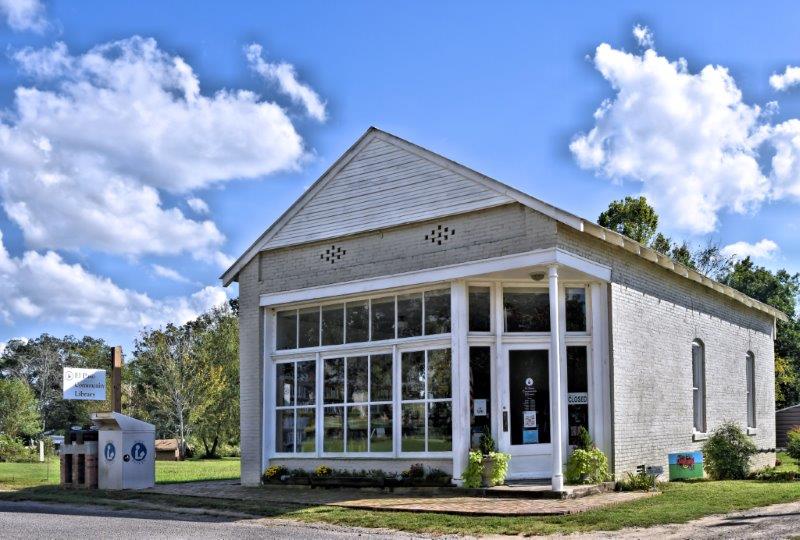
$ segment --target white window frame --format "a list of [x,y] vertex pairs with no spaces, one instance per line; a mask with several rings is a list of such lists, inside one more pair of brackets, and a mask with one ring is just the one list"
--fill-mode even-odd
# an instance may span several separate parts
[[[445,338],[451,335],[451,332],[439,334],[426,334],[425,292],[441,290],[451,290],[451,283],[447,282],[443,283],[439,282],[409,288],[388,290],[350,297],[341,297],[320,302],[311,302],[269,307],[273,312],[270,349],[273,357],[288,356],[335,350],[346,350],[356,347],[362,347],[389,346],[411,340],[423,341],[438,338]],[[397,297],[409,294],[420,294],[422,298],[421,327],[421,335],[410,337],[398,338],[398,302]],[[372,300],[389,297],[393,295],[395,300],[394,315],[395,319],[394,324],[395,339],[372,341]],[[368,341],[347,343],[347,321],[346,312],[347,304],[366,300],[368,309],[367,324]],[[342,304],[343,316],[343,343],[339,345],[322,345],[322,310],[324,306]],[[317,308],[319,312],[319,346],[299,348],[299,311],[308,308]],[[277,326],[278,314],[287,311],[295,311],[295,339],[298,347],[293,349],[277,349]]]
[[[451,342],[436,344],[429,344],[424,347],[398,347],[396,360],[397,370],[396,402],[398,407],[395,416],[397,422],[397,457],[408,458],[452,457],[452,447],[454,440],[452,432],[453,418],[453,395],[452,378],[449,398],[428,398],[428,351],[446,349],[450,351],[451,373],[453,360]],[[451,451],[428,451],[429,438],[428,421],[428,403],[450,403],[451,409]],[[424,393],[425,397],[421,399],[403,399],[402,392],[402,353],[424,352],[425,386]],[[408,452],[402,451],[402,406],[411,404],[424,404],[424,432],[425,450]]]
[[[394,456],[394,433],[395,429],[393,420],[392,433],[393,441],[392,450],[385,452],[371,452],[369,449],[371,445],[370,437],[371,431],[371,414],[369,410],[373,405],[393,405],[392,413],[394,417],[395,397],[394,385],[395,363],[393,348],[385,349],[366,352],[360,351],[345,355],[330,352],[320,356],[321,371],[322,375],[320,381],[323,386],[323,393],[321,394],[319,420],[318,424],[320,432],[319,456],[332,458],[341,457],[360,457],[385,458]],[[353,452],[347,451],[347,426],[348,408],[354,406],[367,406],[368,429],[367,452]],[[392,377],[392,400],[371,401],[371,369],[372,365],[371,356],[386,355],[391,358],[392,365],[391,369]],[[348,358],[368,357],[367,402],[349,402],[347,398],[348,378],[347,372]],[[324,362],[327,360],[344,358],[344,385],[343,390],[344,394],[342,403],[324,403]],[[344,409],[343,424],[343,452],[324,452],[324,414],[325,408],[341,407]]]
[[[318,416],[319,394],[319,376],[318,361],[316,356],[307,356],[272,362],[273,376],[273,417],[275,444],[275,457],[311,457],[316,456],[319,450],[318,446],[319,442],[318,432],[319,426]],[[313,405],[297,405],[297,387],[298,381],[297,364],[301,362],[314,362],[315,374],[315,397]],[[297,421],[297,413],[298,409],[315,410],[315,450],[311,452],[298,452]],[[294,452],[278,452],[277,447],[277,435],[278,425],[277,421],[278,411],[289,411],[293,412],[293,428]],[[293,374],[292,405],[278,405],[277,371],[279,366],[285,364],[293,364]]]
[[[706,385],[705,346],[703,341],[699,339],[695,339],[692,343],[691,372],[692,370],[692,401],[693,423],[693,434],[703,436],[707,433],[707,415]],[[700,366],[696,366],[695,348],[699,348],[699,357]]]
[[745,381],[746,383],[746,405],[747,409],[746,422],[748,430],[751,433],[758,428],[757,421],[756,398],[756,372],[755,355],[751,350],[746,353],[745,369],[746,373]]

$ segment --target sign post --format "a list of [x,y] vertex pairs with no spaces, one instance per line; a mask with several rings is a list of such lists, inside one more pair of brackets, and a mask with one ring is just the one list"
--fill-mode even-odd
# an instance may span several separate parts
[[113,401],[112,408],[113,412],[121,412],[121,396],[122,398],[121,383],[122,357],[122,351],[121,346],[116,346],[112,348],[112,357],[111,361],[112,369],[112,393]]

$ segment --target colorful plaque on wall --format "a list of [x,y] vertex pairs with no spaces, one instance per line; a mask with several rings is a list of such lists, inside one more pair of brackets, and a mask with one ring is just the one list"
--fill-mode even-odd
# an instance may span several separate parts
[[669,471],[669,480],[703,478],[703,454],[699,451],[688,451],[690,452],[671,453],[668,455]]

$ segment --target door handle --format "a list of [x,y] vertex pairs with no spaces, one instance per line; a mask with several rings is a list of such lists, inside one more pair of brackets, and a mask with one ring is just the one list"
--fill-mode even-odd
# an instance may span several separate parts
[[504,409],[503,412],[502,420],[503,426],[503,432],[508,432],[508,411]]

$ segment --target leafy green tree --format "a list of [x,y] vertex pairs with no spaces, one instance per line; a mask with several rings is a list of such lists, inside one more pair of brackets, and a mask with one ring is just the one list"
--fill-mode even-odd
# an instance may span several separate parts
[[0,379],[0,432],[12,438],[29,437],[36,435],[42,431],[42,423],[35,395],[30,386],[23,380],[15,378]]
[[643,244],[648,244],[655,234],[658,226],[658,217],[653,207],[649,205],[644,195],[634,199],[628,196],[621,200],[611,202],[607,210],[601,213],[598,219],[598,225],[611,229]]
[[[800,402],[800,389],[798,385],[800,370],[800,321],[797,316],[796,306],[800,292],[800,273],[791,274],[783,269],[774,272],[755,264],[749,257],[735,263],[728,275],[722,278],[722,282],[757,300],[772,306],[787,314],[789,322],[778,321],[775,345],[776,367],[776,407],[782,407]],[[777,364],[777,358],[785,360],[785,364]]]
[[64,367],[109,369],[109,346],[101,339],[85,336],[79,340],[72,336],[58,337],[46,334],[27,341],[21,340],[11,340],[0,358],[0,378],[15,377],[25,380],[33,390],[45,431],[54,430],[62,430],[71,425],[83,425],[88,423],[90,413],[101,410],[110,410],[111,404],[110,391],[105,402],[79,401],[64,400],[62,385]]

